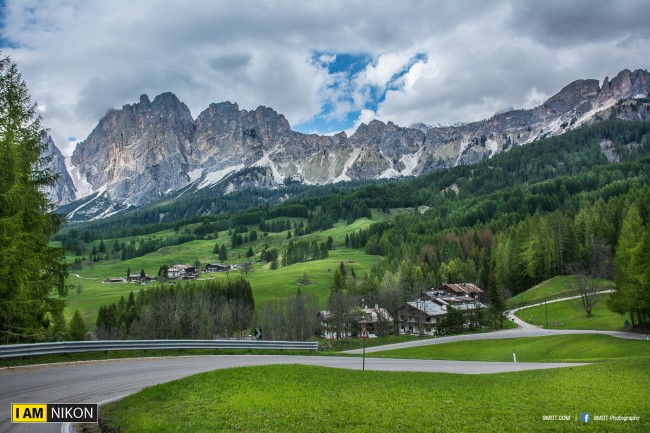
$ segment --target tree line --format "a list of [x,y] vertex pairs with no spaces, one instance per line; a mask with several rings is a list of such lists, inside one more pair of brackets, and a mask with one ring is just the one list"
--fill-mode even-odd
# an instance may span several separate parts
[[255,305],[250,284],[247,280],[240,277],[224,280],[213,280],[179,283],[140,290],[136,296],[132,291],[126,300],[123,296],[118,302],[100,307],[96,322],[96,337],[100,339],[213,339],[219,337],[241,337],[248,331],[253,315]]

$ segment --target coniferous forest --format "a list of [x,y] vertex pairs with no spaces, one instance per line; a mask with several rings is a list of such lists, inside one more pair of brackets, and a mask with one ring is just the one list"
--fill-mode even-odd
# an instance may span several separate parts
[[[331,228],[336,221],[350,222],[370,215],[369,210],[412,209],[388,221],[375,223],[368,228],[351,233],[346,239],[346,246],[382,258],[364,277],[338,279],[334,274],[333,292],[366,299],[367,303],[386,303],[390,287],[399,286],[404,300],[421,290],[449,282],[471,282],[488,290],[488,298],[501,305],[505,297],[515,295],[553,276],[578,273],[615,280],[617,289],[608,303],[613,311],[628,315],[634,325],[650,320],[650,290],[646,287],[650,277],[650,239],[648,219],[650,215],[650,150],[648,143],[649,123],[610,120],[512,150],[471,166],[461,166],[416,178],[363,185],[355,190],[326,193],[334,186],[326,187],[312,197],[295,199],[275,206],[259,206],[237,213],[206,215],[197,220],[203,223],[193,236],[210,236],[212,229],[231,227],[235,238],[251,224],[258,224],[261,230],[275,231],[290,228],[297,234],[308,234]],[[292,239],[287,250],[273,252],[283,266],[327,256],[327,245],[294,243]],[[305,226],[291,227],[283,218],[306,218]],[[616,161],[607,159],[603,146],[614,150]]]

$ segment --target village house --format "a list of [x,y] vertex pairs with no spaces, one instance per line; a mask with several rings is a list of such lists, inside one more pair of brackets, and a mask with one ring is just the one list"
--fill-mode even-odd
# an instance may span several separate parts
[[400,333],[405,334],[432,335],[436,335],[436,326],[447,313],[447,307],[434,302],[432,300],[416,299],[415,301],[408,302],[398,309],[398,316]]
[[189,265],[174,265],[169,267],[167,273],[168,278],[173,279],[187,279],[192,277],[196,278],[197,271],[195,266]]
[[227,272],[231,270],[232,270],[231,265],[218,263],[209,263],[204,267],[203,271],[204,273],[223,272]]
[[359,313],[359,328],[365,324],[368,333],[378,335],[387,335],[393,323],[393,318],[385,308],[381,308],[376,304],[374,308],[365,307],[360,309]]
[[474,299],[478,298],[482,293],[483,295],[483,290],[471,283],[464,283],[454,284],[446,283],[441,286],[437,291],[439,293],[439,297],[468,297]]
[[102,282],[109,284],[126,283],[127,283],[127,280],[125,278],[121,277],[110,277],[106,279]]
[[400,332],[427,335],[434,335],[437,327],[450,308],[461,311],[468,321],[472,321],[472,313],[481,308],[487,307],[479,301],[479,297],[483,294],[483,290],[471,283],[461,283],[459,284],[445,284],[439,288],[423,292],[412,301],[402,306],[399,311],[399,322]]

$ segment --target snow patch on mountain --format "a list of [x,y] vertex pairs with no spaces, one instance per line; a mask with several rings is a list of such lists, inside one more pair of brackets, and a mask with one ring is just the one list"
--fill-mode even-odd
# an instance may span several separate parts
[[498,151],[498,144],[495,140],[489,139],[488,139],[485,144],[487,149],[491,151],[490,152],[489,158],[490,158],[495,155]]
[[279,185],[283,184],[284,180],[283,176],[280,173],[277,167],[274,162],[270,158],[269,152],[263,151],[263,155],[262,158],[253,164],[252,163],[252,167],[266,167],[270,168],[273,177],[275,182]]
[[335,182],[347,181],[351,181],[351,179],[347,173],[348,171],[359,157],[361,150],[360,148],[353,148],[353,150],[349,156],[344,164],[343,170],[340,175],[333,180]]
[[193,183],[199,179],[200,179],[203,174],[204,170],[205,169],[198,168],[188,172],[189,180],[190,178],[190,183]]
[[232,166],[227,167],[223,169],[206,174],[201,182],[198,186],[198,189],[201,189],[217,183],[223,179],[230,174],[237,171],[244,169],[245,167],[243,163]]
[[77,167],[72,164],[71,157],[65,157],[65,165],[66,169],[72,180],[77,191],[76,196],[77,199],[87,196],[93,193],[93,188],[91,184],[81,175]]
[[417,166],[423,151],[423,148],[421,148],[416,152],[409,155],[404,155],[400,158],[400,162],[404,164],[405,168],[399,173],[404,176],[411,176]]

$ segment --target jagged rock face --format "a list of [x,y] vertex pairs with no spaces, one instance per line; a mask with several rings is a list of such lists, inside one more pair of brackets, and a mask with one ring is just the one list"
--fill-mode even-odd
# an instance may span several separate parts
[[72,155],[72,163],[77,167],[82,178],[92,186],[93,192],[105,188],[116,203],[132,205],[141,205],[159,198],[162,194],[182,188],[189,183],[187,158],[191,155],[191,144],[194,140],[195,126],[189,110],[176,96],[170,93],[164,93],[155,98],[152,103],[146,95],[142,96],[139,103],[125,106],[120,110],[113,110],[107,113],[87,139],[79,144]]
[[58,175],[58,179],[54,185],[46,189],[47,194],[51,202],[60,205],[66,204],[75,200],[77,191],[73,181],[66,168],[65,159],[51,137],[47,134],[43,134],[42,138],[43,142],[46,146],[44,151],[41,156],[48,161],[47,165],[50,169],[52,173]]
[[227,167],[241,165],[245,167],[250,166],[262,159],[271,147],[283,145],[292,139],[294,134],[285,118],[271,109],[264,107],[260,107],[254,111],[239,110],[238,105],[228,102],[211,105],[199,115],[196,121],[196,141],[193,147],[193,153],[189,159],[193,167],[208,170],[221,170]]
[[323,167],[323,155],[332,150],[341,150],[342,136],[324,137],[313,135],[305,135],[292,131],[285,117],[266,107],[259,107],[253,111],[239,110],[236,104],[227,103],[213,104],[198,116],[196,123],[196,142],[193,148],[193,154],[189,161],[194,169],[198,169],[205,173],[221,171],[234,167],[269,166],[273,172],[276,183],[281,184],[284,178],[299,178],[306,182],[319,184],[331,181],[342,172],[343,167],[340,161],[327,161],[328,168],[323,172],[319,169]]
[[[472,164],[513,147],[558,134],[585,124],[612,117],[627,119],[650,119],[650,104],[632,98],[647,97],[650,92],[650,73],[643,70],[634,71],[624,70],[610,81],[606,77],[601,88],[597,80],[576,80],[540,106],[529,110],[516,110],[496,115],[487,120],[457,126],[431,127],[421,124],[406,128],[376,120],[360,126],[350,138],[344,132],[333,136],[306,135],[292,131],[284,116],[267,107],[260,107],[252,111],[240,110],[236,103],[225,102],[211,105],[193,120],[188,108],[171,93],[160,94],[152,103],[145,94],[138,103],[108,112],[87,139],[79,144],[72,157],[72,162],[82,181],[91,186],[90,191],[121,208],[153,202],[162,195],[186,187],[201,189],[215,184],[224,193],[255,185],[267,188],[278,188],[288,180],[314,184],[322,184],[339,181],[416,175],[461,164]],[[229,175],[250,167],[261,167],[258,171],[239,176]]]
[[350,142],[354,148],[359,149],[359,156],[348,172],[349,177],[353,179],[368,179],[384,177],[393,177],[397,175],[411,175],[417,164],[418,153],[422,147],[425,140],[425,132],[415,128],[401,128],[391,122],[386,123],[375,120],[366,125],[362,124],[350,138]]

